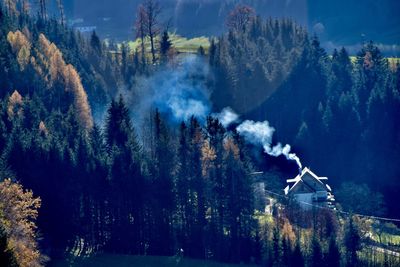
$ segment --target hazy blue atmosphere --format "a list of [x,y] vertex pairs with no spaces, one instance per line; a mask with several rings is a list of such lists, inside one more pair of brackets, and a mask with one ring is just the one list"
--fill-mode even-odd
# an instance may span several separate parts
[[0,267],[100,267],[104,266],[229,267],[399,267],[400,262],[400,1],[396,0],[116,0],[0,0]]

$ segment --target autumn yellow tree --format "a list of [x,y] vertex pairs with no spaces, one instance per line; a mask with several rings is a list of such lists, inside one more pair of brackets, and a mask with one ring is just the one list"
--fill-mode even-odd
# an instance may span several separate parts
[[8,113],[9,118],[13,118],[16,116],[21,116],[23,115],[23,111],[22,107],[23,103],[23,99],[22,97],[16,89],[11,96],[9,98],[7,110],[7,115]]
[[4,229],[8,239],[8,249],[13,252],[18,265],[22,267],[36,267],[43,266],[44,258],[39,252],[36,241],[36,227],[35,222],[38,215],[38,210],[41,204],[40,198],[34,198],[32,191],[24,190],[19,183],[13,183],[10,179],[6,179],[0,183],[0,223]]
[[79,121],[85,129],[91,129],[93,125],[93,121],[91,111],[86,92],[83,86],[79,75],[75,68],[71,65],[66,63],[63,58],[62,53],[55,44],[49,41],[44,34],[39,34],[39,45],[35,50],[36,58],[31,55],[31,44],[27,36],[30,33],[25,34],[20,31],[13,32],[11,30],[6,37],[12,49],[13,53],[17,56],[17,60],[20,66],[21,70],[24,70],[28,64],[31,64],[36,71],[45,81],[50,90],[56,81],[62,81],[65,86],[65,91],[73,93],[74,99],[74,105],[77,111]]
[[39,133],[45,136],[47,136],[49,132],[48,131],[48,130],[44,122],[42,121],[40,121],[38,129]]
[[30,62],[31,50],[31,44],[29,40],[25,34],[18,30],[18,31],[14,32],[10,31],[7,36],[7,39],[10,44],[11,47],[13,52],[17,57],[17,61],[22,71],[23,70],[24,70],[29,63]]
[[93,122],[90,105],[87,96],[87,94],[82,84],[81,79],[77,71],[71,64],[67,64],[64,60],[61,52],[54,43],[50,42],[43,34],[39,34],[39,49],[37,49],[38,60],[31,61],[37,71],[42,74],[46,73],[45,78],[49,85],[49,89],[53,85],[55,81],[60,80],[64,82],[65,87],[65,91],[73,93],[74,98],[74,105],[77,112],[80,124],[86,129],[91,129],[93,125]]
[[201,148],[201,156],[202,168],[202,172],[203,176],[207,176],[207,174],[212,166],[212,162],[216,159],[216,154],[215,149],[211,147],[210,142],[207,140],[205,140]]
[[81,80],[79,75],[73,66],[69,64],[65,67],[63,75],[66,82],[66,90],[69,90],[73,92],[74,98],[75,107],[77,111],[79,120],[82,125],[87,129],[92,128],[93,124],[92,116],[91,111],[87,97],[87,95],[82,85]]

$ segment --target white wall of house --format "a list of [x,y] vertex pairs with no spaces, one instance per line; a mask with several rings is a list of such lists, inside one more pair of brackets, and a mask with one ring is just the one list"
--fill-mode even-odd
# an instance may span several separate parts
[[295,199],[299,202],[300,206],[305,209],[310,209],[313,207],[310,205],[308,205],[305,203],[312,204],[313,200],[314,193],[301,193],[299,194],[294,194]]

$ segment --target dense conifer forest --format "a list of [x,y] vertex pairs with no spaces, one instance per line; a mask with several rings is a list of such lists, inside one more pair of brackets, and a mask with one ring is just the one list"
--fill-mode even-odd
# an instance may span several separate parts
[[[351,55],[341,46],[330,55],[322,47],[317,37],[290,19],[262,18],[252,7],[239,5],[230,12],[226,20],[227,32],[210,39],[210,47],[199,47],[197,53],[182,53],[172,45],[169,28],[159,19],[163,9],[156,0],[146,0],[138,7],[135,26],[136,37],[142,44],[133,50],[127,42],[116,43],[101,38],[95,31],[85,35],[65,25],[62,1],[57,1],[61,15],[52,18],[46,11],[46,1],[41,1],[36,15],[24,1],[8,0],[1,3],[0,16],[0,266],[47,266],[58,260],[79,258],[105,254],[155,256],[198,259],[235,264],[243,263],[265,266],[399,266],[400,239],[398,202],[400,166],[400,70],[398,62],[389,61],[372,41],[364,43],[357,55]],[[298,175],[300,161],[315,172],[328,176],[336,199],[334,208],[318,206],[304,210],[295,199],[285,196],[286,180]],[[250,140],[245,125],[264,126],[269,132],[265,140]]]

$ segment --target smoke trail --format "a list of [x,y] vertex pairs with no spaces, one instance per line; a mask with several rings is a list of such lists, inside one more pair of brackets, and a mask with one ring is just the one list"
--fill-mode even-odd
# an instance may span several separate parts
[[237,115],[230,107],[226,107],[219,113],[214,113],[212,116],[218,119],[224,127],[226,127],[228,126],[239,119],[239,115]]
[[134,95],[125,92],[121,92],[128,97],[127,102],[134,106],[136,120],[140,121],[148,115],[150,110],[157,108],[171,121],[177,123],[188,119],[193,115],[202,122],[210,112],[209,92],[206,85],[206,80],[209,75],[208,65],[204,63],[202,58],[195,55],[186,55],[177,59],[178,63],[177,66],[171,66],[167,67],[163,70],[158,71],[150,77],[142,79],[137,82]]
[[288,143],[284,146],[280,143],[272,147],[272,139],[275,129],[269,125],[268,121],[261,122],[257,122],[246,120],[241,124],[237,127],[237,131],[249,142],[256,145],[262,145],[264,149],[264,152],[272,156],[277,157],[283,155],[289,160],[295,161],[300,169],[302,169],[302,165],[299,157],[294,153],[290,153],[291,147]]
[[[210,113],[211,107],[206,81],[209,76],[209,70],[203,59],[195,55],[186,55],[178,59],[180,63],[175,67],[159,71],[150,77],[137,82],[136,90],[134,95],[123,92],[128,103],[134,105],[135,115],[135,121],[139,127],[151,110],[157,108],[171,120],[176,123],[186,120],[193,116],[204,122],[205,118]],[[295,161],[301,170],[302,166],[300,159],[294,153],[290,153],[292,147],[287,144],[284,146],[280,143],[272,147],[272,139],[275,129],[269,125],[269,121],[257,122],[246,120],[237,127],[237,131],[244,136],[247,141],[256,145],[262,145],[266,154],[277,157],[283,155],[289,160]],[[234,112],[230,107],[226,107],[219,113],[211,114],[218,119],[225,128],[239,119],[239,115]]]

